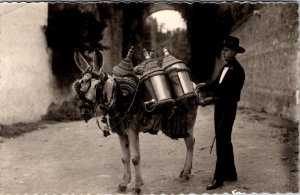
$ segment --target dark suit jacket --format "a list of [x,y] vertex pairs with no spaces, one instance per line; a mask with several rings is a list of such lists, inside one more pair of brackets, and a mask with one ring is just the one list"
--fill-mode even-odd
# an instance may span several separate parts
[[219,81],[222,73],[225,67],[223,67],[218,76],[211,84],[206,85],[203,89],[205,91],[210,91],[214,92],[214,99],[215,101],[219,101],[232,102],[232,101],[237,102],[240,100],[241,89],[242,89],[244,83],[245,77],[244,69],[236,59],[235,59],[228,64],[229,68],[224,77],[221,83],[219,85]]

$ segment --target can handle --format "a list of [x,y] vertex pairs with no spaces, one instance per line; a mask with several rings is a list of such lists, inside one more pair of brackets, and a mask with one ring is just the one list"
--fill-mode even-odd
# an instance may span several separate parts
[[[144,107],[147,112],[151,112],[154,111],[158,104],[156,100],[155,99],[151,99],[151,100],[144,102]],[[148,110],[147,106],[152,106],[152,108],[149,108]]]

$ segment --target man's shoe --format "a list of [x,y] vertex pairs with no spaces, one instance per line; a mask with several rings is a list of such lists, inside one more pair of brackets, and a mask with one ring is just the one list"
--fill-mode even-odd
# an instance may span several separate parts
[[213,180],[211,184],[207,186],[206,190],[207,189],[208,190],[212,190],[220,187],[223,186],[223,182],[217,181],[218,180]]

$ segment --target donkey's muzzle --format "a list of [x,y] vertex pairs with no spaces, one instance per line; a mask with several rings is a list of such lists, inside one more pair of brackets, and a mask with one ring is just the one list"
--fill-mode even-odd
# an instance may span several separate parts
[[90,120],[94,115],[94,109],[93,105],[90,104],[85,102],[81,102],[80,106],[79,107],[81,115],[81,117],[85,120],[83,121],[88,122],[88,120]]

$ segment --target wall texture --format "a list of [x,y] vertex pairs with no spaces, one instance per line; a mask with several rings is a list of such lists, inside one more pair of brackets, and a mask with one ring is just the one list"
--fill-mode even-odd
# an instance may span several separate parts
[[298,35],[298,5],[294,3],[280,4],[282,3],[264,4],[260,9],[253,11],[253,14],[242,24],[234,27],[232,35],[239,37],[242,45],[247,50],[245,54],[239,55],[237,57],[245,69],[246,76],[246,80],[243,91],[241,105],[247,107],[253,108],[257,110],[275,114],[294,121],[298,121],[298,106],[297,101],[298,91],[299,60]]
[[[113,67],[117,65],[122,59],[122,54],[123,34],[123,30],[122,26],[123,22],[122,17],[123,13],[122,10],[116,8],[112,5],[106,5],[106,10],[109,14],[110,15],[110,19],[106,19],[106,22],[107,26],[104,30],[103,35],[103,40],[100,42],[104,45],[109,47],[109,49],[103,51],[104,63],[103,71],[107,72],[111,72]],[[101,16],[101,10],[100,12],[100,18]]]
[[0,124],[8,124],[20,122],[29,122],[39,120],[41,116],[46,113],[47,109],[53,98],[52,88],[52,76],[50,67],[49,56],[46,45],[44,33],[42,27],[47,24],[47,4],[33,3],[28,4],[24,3],[1,3],[0,7],[0,89],[1,93],[0,98]]

